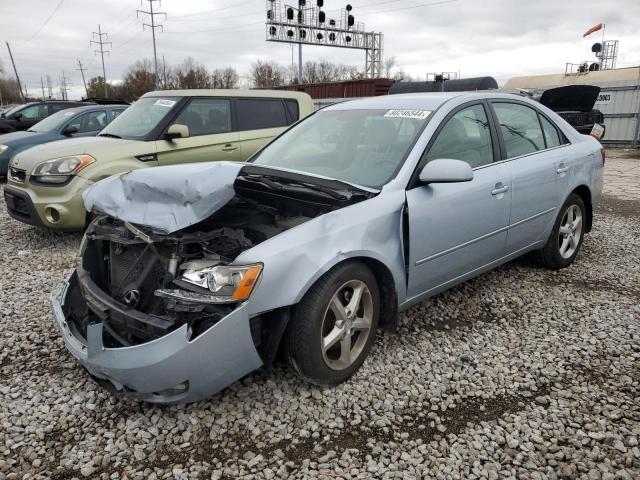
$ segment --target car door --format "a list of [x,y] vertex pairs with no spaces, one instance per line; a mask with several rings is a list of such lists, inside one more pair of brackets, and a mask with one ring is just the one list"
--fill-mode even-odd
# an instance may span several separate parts
[[492,105],[496,120],[499,126],[503,158],[508,159],[506,164],[512,179],[512,204],[509,230],[507,236],[507,252],[513,253],[527,249],[537,242],[544,240],[543,235],[555,220],[559,208],[564,199],[567,188],[572,162],[566,154],[567,149],[563,147],[562,136],[555,125],[536,109],[523,103],[495,101]]
[[508,170],[504,164],[495,162],[498,157],[497,138],[488,109],[488,104],[481,102],[476,104],[462,106],[455,110],[445,119],[428,147],[421,164],[438,159],[456,159],[468,162],[474,170],[474,178],[471,182],[418,185],[407,190],[409,249],[409,269],[408,294],[411,299],[426,293],[435,293],[479,272],[486,266],[504,256],[511,197],[511,182]]
[[189,130],[189,136],[185,138],[178,138],[171,140],[160,139],[157,141],[158,159],[159,165],[166,165],[178,163],[187,163],[207,161],[228,160],[236,161],[240,159],[240,148],[238,134],[233,127],[231,111],[231,100],[226,98],[212,97],[197,97],[190,100],[171,124],[185,125]]
[[291,113],[287,113],[287,106],[281,98],[236,98],[235,103],[235,110],[241,148],[241,156],[243,160],[247,159],[278,135],[284,131],[286,127],[294,121],[290,119]]

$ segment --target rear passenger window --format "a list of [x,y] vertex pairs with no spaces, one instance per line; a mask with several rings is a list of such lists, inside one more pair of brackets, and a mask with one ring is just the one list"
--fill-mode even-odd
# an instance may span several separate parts
[[465,161],[473,168],[493,163],[493,149],[489,124],[483,105],[475,105],[459,111],[450,118],[439,133],[427,154],[427,161],[439,159],[453,159]]
[[288,110],[291,121],[292,124],[298,120],[299,120],[299,106],[297,100],[292,99],[288,99],[284,101]]
[[195,136],[213,134],[226,133],[231,131],[231,124],[230,103],[229,99],[208,98],[196,98],[191,100],[188,106],[183,110],[174,123],[184,125],[188,127],[190,136]]
[[111,120],[112,120],[119,116],[125,109],[118,109],[114,110],[111,110]]
[[562,144],[558,131],[554,125],[551,122],[541,115],[540,114],[540,119],[543,129],[544,135],[546,142],[547,148],[551,148],[559,146]]
[[524,155],[545,149],[545,143],[537,112],[531,108],[520,104],[506,103],[499,102],[493,104],[501,129],[508,159]]
[[243,99],[236,99],[238,130],[242,131],[283,127],[287,126],[288,124],[284,103],[279,99]]

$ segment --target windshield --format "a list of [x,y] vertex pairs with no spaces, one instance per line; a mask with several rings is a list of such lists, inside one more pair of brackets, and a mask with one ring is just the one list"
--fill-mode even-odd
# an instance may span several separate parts
[[49,132],[56,129],[60,127],[65,120],[70,119],[78,113],[74,111],[65,110],[55,113],[50,116],[39,122],[28,130],[33,132],[44,133]]
[[129,107],[100,132],[99,136],[110,136],[121,138],[136,140],[144,140],[149,133],[156,128],[161,121],[170,113],[178,102],[179,97],[149,97],[142,98]]
[[394,177],[414,141],[421,132],[430,112],[421,110],[385,110],[352,110],[320,111],[299,124],[280,137],[251,160],[256,164],[284,168],[327,177],[354,184],[378,189]]

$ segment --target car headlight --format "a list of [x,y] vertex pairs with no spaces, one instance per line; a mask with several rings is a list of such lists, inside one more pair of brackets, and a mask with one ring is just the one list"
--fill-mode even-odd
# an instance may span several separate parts
[[231,265],[220,265],[194,270],[188,270],[184,272],[180,279],[186,282],[210,291],[215,298],[215,302],[224,303],[238,302],[247,300],[250,296],[259,279],[262,269],[262,265],[258,264],[241,266]]
[[59,158],[46,161],[37,165],[32,174],[39,182],[54,183],[63,183],[67,181],[69,177],[75,175],[85,168],[89,165],[95,162],[95,158],[89,155],[78,155]]
[[4,153],[5,151],[9,149],[9,146],[0,144],[0,155]]

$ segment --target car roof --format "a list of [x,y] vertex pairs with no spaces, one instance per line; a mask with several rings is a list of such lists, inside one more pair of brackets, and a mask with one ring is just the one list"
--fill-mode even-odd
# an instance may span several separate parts
[[238,97],[261,98],[291,98],[293,99],[308,98],[307,94],[303,92],[298,92],[282,90],[257,90],[235,89],[188,89],[184,90],[167,90],[150,92],[145,94],[140,98],[151,97],[178,96],[179,97],[201,97],[205,96],[218,97]]
[[334,104],[327,107],[323,110],[337,110],[374,109],[392,109],[425,110],[434,111],[445,103],[455,98],[463,101],[467,98],[469,101],[487,98],[499,98],[523,100],[521,96],[503,93],[498,90],[490,90],[486,91],[456,92],[438,92],[414,93],[368,97],[361,99],[356,99]]

